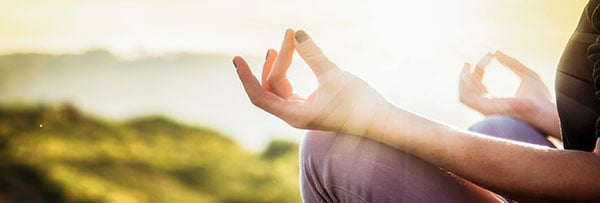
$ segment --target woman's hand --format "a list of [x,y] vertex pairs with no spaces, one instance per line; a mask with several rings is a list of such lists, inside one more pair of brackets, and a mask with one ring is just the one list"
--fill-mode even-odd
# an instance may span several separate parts
[[[459,83],[460,101],[475,110],[487,116],[497,114],[509,115],[529,123],[549,134],[559,136],[560,132],[556,107],[547,87],[542,81],[539,75],[515,59],[499,51],[493,54],[489,53],[478,62],[473,72],[471,72],[470,64],[466,63],[461,73]],[[514,97],[506,98],[497,98],[489,96],[485,86],[483,85],[482,80],[485,70],[485,68],[494,57],[504,66],[508,68],[520,78],[521,82],[519,87]]]
[[[334,131],[362,135],[374,130],[380,131],[382,129],[372,129],[372,122],[384,118],[388,110],[392,105],[364,81],[350,73],[344,71],[327,58],[311,38],[305,32],[300,30],[296,33],[292,30],[288,30],[279,54],[274,50],[269,50],[264,64],[261,85],[252,73],[246,60],[240,56],[236,56],[233,61],[240,79],[248,96],[254,105],[280,118],[295,128]],[[291,63],[294,48],[313,71],[319,83],[317,89],[306,99],[293,93],[293,89],[286,77],[286,73]]]

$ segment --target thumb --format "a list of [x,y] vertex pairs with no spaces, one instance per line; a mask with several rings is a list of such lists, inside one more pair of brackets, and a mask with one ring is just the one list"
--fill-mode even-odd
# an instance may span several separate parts
[[327,56],[325,56],[321,50],[306,32],[302,30],[297,30],[295,37],[295,48],[298,53],[309,66],[317,77],[318,78],[328,71],[337,67],[333,62],[329,60]]
[[495,55],[498,61],[499,62],[510,69],[512,71],[518,76],[522,78],[525,76],[531,76],[529,77],[539,78],[539,77],[536,72],[530,69],[515,58],[512,57],[500,51],[496,51]]

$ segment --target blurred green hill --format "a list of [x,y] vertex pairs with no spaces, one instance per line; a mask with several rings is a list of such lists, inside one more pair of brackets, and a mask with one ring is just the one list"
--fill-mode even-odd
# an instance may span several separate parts
[[67,104],[53,107],[40,105],[33,107],[0,107],[0,202],[300,202],[298,183],[298,146],[294,143],[283,141],[273,141],[261,154],[250,152],[222,134],[209,129],[181,124],[159,116],[152,116],[134,119],[123,122],[107,121],[83,114],[71,105]]
[[[247,99],[231,61],[232,55],[216,52],[170,52],[155,54],[144,54],[124,56],[100,49],[70,53],[12,53],[0,56],[0,106],[12,106],[16,104],[35,105],[39,103],[47,105],[59,105],[66,101],[80,107],[85,111],[102,118],[123,120],[141,115],[161,115],[191,124],[226,131],[228,136],[241,145],[255,151],[261,150],[272,140],[282,136],[286,138],[299,140],[300,134],[282,122],[274,123],[271,116],[255,109]],[[255,57],[250,56],[248,60],[261,61],[263,56]]]

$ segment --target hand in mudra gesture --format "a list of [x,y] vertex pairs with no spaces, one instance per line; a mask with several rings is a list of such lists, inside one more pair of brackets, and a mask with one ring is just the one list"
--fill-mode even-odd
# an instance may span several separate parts
[[[477,64],[473,72],[470,71],[470,65],[466,63],[461,74],[459,86],[460,94],[460,98],[463,103],[485,115],[502,114],[506,114],[517,117],[521,117],[521,114],[532,113],[527,110],[537,109],[532,107],[534,105],[544,105],[552,100],[549,90],[541,80],[540,76],[532,70],[528,68],[517,60],[499,51],[493,54],[488,54],[481,59]],[[514,97],[504,98],[498,98],[489,96],[487,90],[483,84],[482,80],[486,67],[493,58],[496,58],[502,65],[506,67],[518,76],[521,81],[520,85]]]
[[[323,130],[362,135],[370,131],[377,131],[381,129],[374,129],[372,124],[376,118],[384,118],[391,104],[369,85],[358,77],[341,69],[326,57],[312,39],[303,31],[294,32],[288,29],[279,53],[274,50],[269,50],[263,67],[262,84],[258,81],[251,71],[247,62],[244,58],[237,56],[233,59],[239,77],[247,94],[254,105],[278,117],[294,127],[304,129]],[[300,55],[313,71],[319,83],[317,89],[307,98],[294,94],[292,84],[286,79],[286,73],[291,63],[294,50]]]
[[[487,116],[496,114],[507,115],[517,118],[530,124],[548,134],[560,137],[560,130],[556,106],[550,93],[547,87],[542,81],[540,76],[535,72],[524,65],[516,59],[501,52],[487,54],[479,61],[472,72],[470,64],[466,63],[460,75],[459,86],[460,100],[469,107]],[[482,82],[486,67],[489,63],[494,58],[501,64],[513,72],[520,80],[520,85],[513,97],[500,98],[491,96]]]

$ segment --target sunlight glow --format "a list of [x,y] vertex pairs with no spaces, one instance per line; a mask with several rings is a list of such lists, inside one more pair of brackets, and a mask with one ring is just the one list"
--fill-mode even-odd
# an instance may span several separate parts
[[[517,58],[532,69],[538,72],[551,90],[556,65],[564,46],[576,24],[586,0],[455,0],[433,1],[409,0],[333,0],[329,1],[313,0],[257,0],[249,1],[227,0],[172,1],[162,0],[83,1],[61,0],[0,0],[3,16],[0,20],[0,53],[7,54],[18,52],[43,52],[51,55],[72,54],[82,57],[89,49],[106,49],[119,59],[134,60],[146,57],[161,57],[168,52],[191,52],[207,58],[207,62],[187,66],[171,61],[169,67],[154,68],[154,64],[141,68],[108,68],[98,64],[89,65],[99,68],[79,68],[62,72],[23,72],[23,67],[0,74],[0,102],[59,102],[70,101],[92,113],[105,117],[119,119],[152,113],[165,115],[185,122],[217,128],[253,149],[259,149],[272,137],[291,138],[302,132],[252,106],[248,101],[233,71],[229,56],[242,55],[248,58],[255,73],[260,73],[267,48],[279,48],[284,30],[288,28],[308,30],[327,55],[342,68],[366,80],[390,100],[409,109],[460,127],[465,127],[481,117],[457,101],[457,85],[458,74],[464,62],[474,63],[487,52],[501,50]],[[516,90],[519,81],[511,72],[492,62],[485,80],[492,95],[509,96]],[[305,96],[311,93],[317,82],[306,65],[297,55],[288,74],[298,93]],[[0,66],[0,71],[10,69]]]
[[459,19],[459,9],[461,5],[461,0],[431,1],[420,1],[402,0],[400,1],[378,1],[374,9],[375,18],[373,23],[378,31],[378,39],[381,40],[382,48],[388,52],[392,52],[398,55],[406,55],[415,57],[428,55],[432,48],[443,46],[449,46],[448,42],[454,39],[460,30]]
[[486,69],[484,77],[483,82],[486,86],[487,90],[495,97],[509,97],[513,96],[516,92],[519,86],[520,81],[518,77],[512,72],[508,68],[504,67],[495,60],[492,60]]

